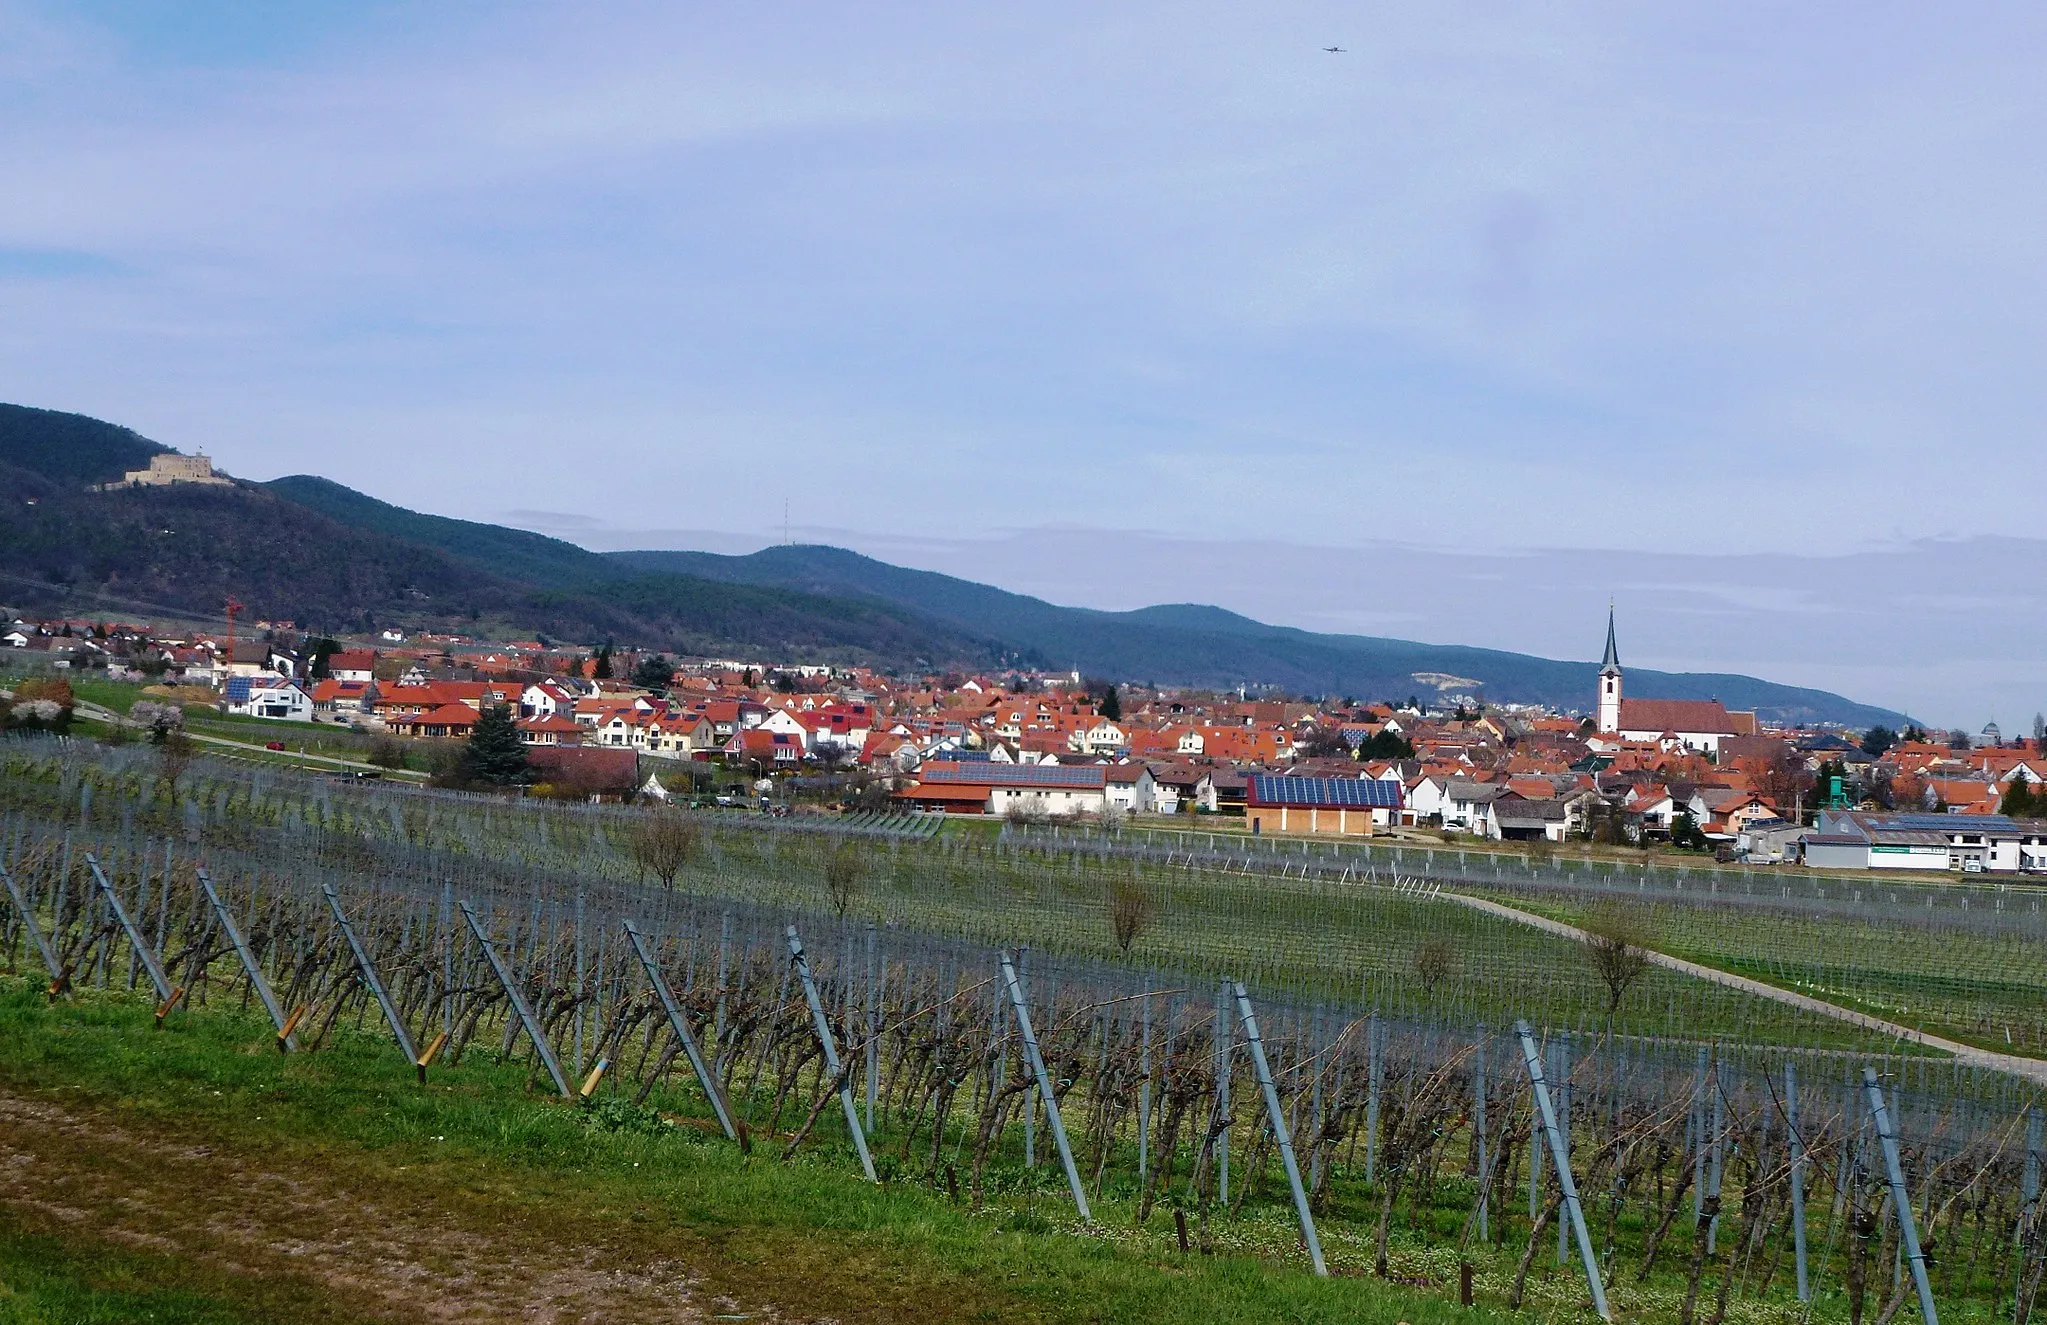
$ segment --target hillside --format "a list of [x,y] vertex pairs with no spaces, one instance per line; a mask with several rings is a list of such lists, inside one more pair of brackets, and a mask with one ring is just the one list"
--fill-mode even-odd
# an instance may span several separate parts
[[[1595,691],[1596,663],[1551,660],[1504,651],[1361,636],[1319,634],[1261,623],[1213,606],[1176,603],[1118,613],[1072,608],[931,572],[905,569],[833,547],[778,546],[745,556],[663,551],[609,553],[619,564],[738,583],[772,585],[834,595],[866,595],[910,609],[1087,673],[1157,682],[1217,686],[1269,684],[1308,694],[1330,693],[1375,699],[1428,693],[1417,674],[1438,673],[1478,680],[1487,699],[1586,709]],[[1723,673],[1669,673],[1631,667],[1628,692],[1641,697],[1718,699],[1732,709],[1754,709],[1771,720],[1903,724],[1905,716],[1824,692]]]
[[224,487],[177,486],[92,492],[88,488],[169,449],[98,420],[46,411],[0,406],[0,479],[9,485],[0,523],[0,580],[6,602],[19,609],[134,616],[138,609],[210,619],[230,594],[244,601],[250,619],[288,619],[308,628],[338,632],[441,627],[484,636],[601,640],[703,655],[762,654],[799,660],[984,667],[1002,662],[1001,650],[984,639],[868,597],[834,598],[776,587],[714,581],[623,566],[571,545],[517,531],[416,514],[315,477]]
[[[1431,693],[1424,674],[1476,679],[1489,699],[1585,708],[1594,690],[1594,666],[1500,651],[1274,627],[1209,605],[1171,604],[1118,613],[1069,608],[939,573],[898,567],[834,547],[775,547],[741,557],[678,550],[600,554],[538,534],[406,510],[315,476],[292,476],[266,484],[87,491],[167,449],[127,429],[78,415],[0,404],[0,582],[14,607],[134,614],[136,604],[208,618],[231,593],[256,617],[338,632],[440,626],[480,636],[605,640],[704,656],[745,655],[919,669],[1037,666],[1164,684],[1279,686],[1298,693],[1390,698]],[[1630,669],[1630,693],[1647,697],[1711,698],[1779,720],[1901,725],[1904,716],[1825,693],[1732,674],[1672,674]]]
[[151,456],[171,450],[128,429],[85,416],[0,403],[0,495],[22,501],[118,479],[128,470],[146,467]]

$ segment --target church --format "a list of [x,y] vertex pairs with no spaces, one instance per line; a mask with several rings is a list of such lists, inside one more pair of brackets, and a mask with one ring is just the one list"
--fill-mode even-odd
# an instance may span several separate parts
[[1730,714],[1718,700],[1629,699],[1623,696],[1623,670],[1618,658],[1614,615],[1610,607],[1608,634],[1598,677],[1597,729],[1600,735],[1631,742],[1661,743],[1668,748],[1680,747],[1718,759],[1721,742],[1735,736],[1756,734],[1754,713]]

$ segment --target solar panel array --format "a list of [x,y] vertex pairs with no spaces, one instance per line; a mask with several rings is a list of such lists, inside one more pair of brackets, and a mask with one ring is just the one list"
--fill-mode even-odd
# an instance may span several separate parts
[[1250,802],[1261,805],[1316,806],[1350,809],[1400,809],[1404,801],[1403,788],[1397,783],[1372,779],[1296,777],[1255,774],[1249,778]]
[[2017,824],[2007,816],[1999,815],[1961,816],[1942,814],[1903,814],[1870,816],[1871,825],[1881,830],[1895,828],[1943,833],[1956,832],[2017,832]]
[[980,763],[970,766],[927,764],[918,775],[925,783],[940,783],[1096,789],[1104,784],[1104,768],[1097,766],[1030,765],[1013,766]]
[[247,703],[250,698],[252,686],[252,677],[231,677],[226,684],[225,697],[229,703]]

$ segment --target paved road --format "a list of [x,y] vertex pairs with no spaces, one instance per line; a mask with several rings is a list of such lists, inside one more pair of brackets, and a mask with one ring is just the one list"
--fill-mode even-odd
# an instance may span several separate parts
[[[1646,956],[1655,965],[1794,1007],[1949,1053],[1959,1061],[2011,1074],[2047,1086],[2047,1061],[1984,1050],[1945,1039],[1843,1007],[1714,968],[1650,950]],[[1442,898],[1580,943],[1588,937],[1582,929],[1485,899],[1445,890],[1438,895]]]

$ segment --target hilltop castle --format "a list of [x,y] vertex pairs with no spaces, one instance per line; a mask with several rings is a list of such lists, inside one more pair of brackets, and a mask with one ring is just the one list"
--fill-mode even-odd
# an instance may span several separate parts
[[174,453],[153,455],[146,469],[125,472],[121,483],[104,485],[109,488],[120,486],[164,486],[183,483],[227,486],[232,482],[228,477],[214,472],[211,459],[202,453],[190,456]]

